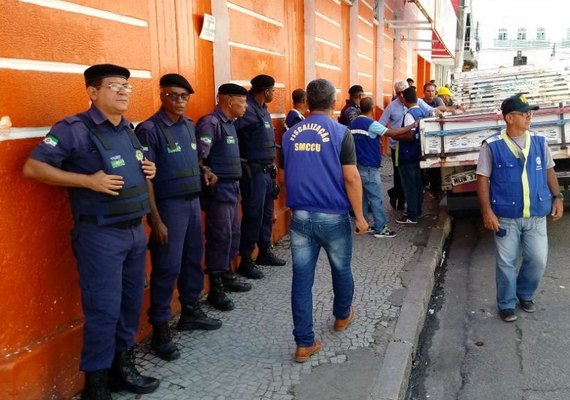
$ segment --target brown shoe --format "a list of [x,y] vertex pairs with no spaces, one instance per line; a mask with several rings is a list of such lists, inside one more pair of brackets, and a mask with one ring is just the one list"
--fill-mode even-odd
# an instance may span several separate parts
[[351,305],[349,316],[345,319],[336,319],[334,325],[334,330],[337,331],[342,331],[346,329],[352,322],[354,319],[354,309]]
[[319,340],[315,340],[313,345],[309,347],[304,347],[298,346],[296,350],[295,357],[295,361],[299,363],[303,363],[309,360],[310,357],[315,354],[319,352],[321,348],[321,343]]

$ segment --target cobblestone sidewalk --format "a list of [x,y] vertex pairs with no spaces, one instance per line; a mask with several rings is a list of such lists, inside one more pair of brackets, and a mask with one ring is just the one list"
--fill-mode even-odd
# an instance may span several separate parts
[[[375,347],[380,358],[383,352],[382,342],[389,339],[400,308],[397,294],[403,291],[400,275],[404,266],[417,256],[417,236],[428,230],[437,217],[437,213],[425,216],[417,226],[398,226],[394,221],[396,216],[387,204],[389,222],[398,237],[378,239],[368,235],[354,238],[353,269],[356,289],[354,303],[357,318],[345,332],[335,332],[332,328],[335,319],[332,315],[332,290],[329,267],[324,250],[320,254],[314,288],[314,330],[323,343],[323,349],[307,363],[297,365],[292,358],[295,348],[290,303],[291,270],[289,242],[287,237],[276,245],[275,252],[289,261],[285,267],[261,267],[266,277],[259,281],[252,281],[253,289],[246,293],[229,293],[236,306],[234,311],[221,313],[205,304],[208,313],[223,320],[223,328],[214,331],[177,332],[173,325],[174,340],[180,348],[183,357],[173,362],[166,362],[150,353],[148,342],[141,344],[137,350],[138,364],[143,372],[161,379],[161,386],[154,394],[136,395],[124,392],[113,394],[114,399],[124,400],[136,398],[170,400],[239,400],[262,399],[287,400],[300,399],[296,392],[296,386],[312,376],[320,366],[345,364],[354,350]],[[387,160],[382,170],[384,191],[391,186],[391,165]],[[172,321],[174,326],[177,318]]]

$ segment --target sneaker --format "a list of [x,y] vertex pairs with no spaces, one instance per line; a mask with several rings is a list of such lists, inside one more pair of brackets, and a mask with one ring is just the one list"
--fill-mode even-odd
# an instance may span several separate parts
[[401,217],[396,219],[396,222],[399,224],[417,224],[417,220],[413,220],[407,217],[408,216],[403,216]]
[[337,331],[342,331],[346,329],[353,322],[354,318],[354,308],[351,306],[349,314],[347,318],[343,319],[336,319],[334,325],[334,330]]
[[[424,214],[421,214],[417,216],[417,219],[422,219],[424,216]],[[401,216],[404,218],[408,218],[408,217],[407,213],[405,213]]]
[[373,235],[375,232],[376,234],[376,232],[373,227],[369,225],[367,231],[365,231],[369,234]]
[[533,300],[525,300],[519,299],[520,308],[524,311],[528,313],[532,313],[536,312],[536,306]]
[[379,232],[374,232],[373,235],[376,238],[392,238],[396,236],[397,235],[396,232],[392,231],[388,226],[385,226],[383,230]]
[[499,314],[501,319],[505,322],[513,322],[517,320],[517,316],[514,309],[505,309],[503,310],[499,310]]
[[303,363],[309,360],[310,357],[315,354],[319,352],[321,348],[321,343],[319,340],[315,340],[313,345],[308,347],[306,347],[298,346],[295,353],[295,361],[299,363]]

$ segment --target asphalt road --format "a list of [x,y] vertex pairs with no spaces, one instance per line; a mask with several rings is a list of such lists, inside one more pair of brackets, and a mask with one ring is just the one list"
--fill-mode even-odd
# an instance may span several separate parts
[[538,311],[532,315],[517,309],[518,319],[515,323],[504,323],[497,315],[495,296],[495,271],[493,234],[482,227],[479,216],[456,217],[446,264],[434,289],[418,354],[415,360],[407,398],[411,400],[427,399],[446,400],[570,400],[570,257],[570,216],[567,208],[565,218],[556,222],[549,221],[549,262],[541,285],[535,299]]

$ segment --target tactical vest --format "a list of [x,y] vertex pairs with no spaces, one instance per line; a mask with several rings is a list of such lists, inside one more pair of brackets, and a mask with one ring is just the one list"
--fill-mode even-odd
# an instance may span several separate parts
[[381,166],[381,148],[380,135],[373,138],[369,137],[368,130],[374,121],[374,120],[368,117],[363,116],[359,116],[350,123],[349,128],[350,129],[354,139],[357,158],[357,164],[362,166],[378,168]]
[[155,114],[151,119],[162,134],[166,138],[167,146],[162,151],[156,154],[157,173],[153,181],[155,196],[158,198],[168,198],[201,192],[201,175],[199,165],[195,132],[194,126],[184,119],[180,124],[168,127],[160,118],[160,116]]
[[[421,152],[421,148],[419,130],[419,126],[412,130],[414,136],[412,141],[407,141],[401,140],[397,142],[396,150],[397,152],[397,165],[405,165],[419,163]],[[424,112],[418,107],[413,107],[408,110],[407,113],[412,115],[416,121],[425,117]],[[402,127],[405,127],[405,115],[402,121]]]
[[291,109],[286,117],[286,119],[284,125],[285,130],[287,130],[292,127],[297,123],[305,119],[304,115],[299,112],[299,111],[295,109]]
[[340,158],[342,145],[347,127],[336,122],[326,115],[316,114],[297,124],[295,129],[291,129],[284,135],[282,143],[285,160],[285,180],[287,191],[287,204],[291,209],[332,214],[340,214],[348,212],[350,205],[347,197]]
[[[495,214],[500,217],[523,218],[524,194],[522,176],[524,165],[522,158],[516,158],[499,134],[495,134],[485,140],[489,146],[493,157],[493,167],[490,179],[490,186],[491,206]],[[526,163],[526,170],[528,178],[528,192],[530,203],[530,216],[546,216],[551,212],[552,204],[552,196],[547,183],[547,162],[544,158],[545,146],[545,138],[532,133],[530,137],[531,143],[529,153]]]
[[[98,225],[103,226],[123,222],[140,217],[150,212],[147,188],[144,174],[141,167],[141,162],[143,158],[142,146],[130,127],[124,127],[124,132],[108,132],[97,127],[86,113],[81,113],[63,120],[68,124],[83,123],[89,131],[89,137],[98,150],[104,165],[103,171],[107,174],[123,176],[124,186],[119,191],[119,196],[114,196],[82,188],[69,188],[71,206],[76,222],[81,215],[96,215]],[[70,172],[79,172],[70,168]]]
[[220,140],[211,147],[208,157],[204,160],[204,164],[210,168],[219,178],[234,179],[240,179],[242,175],[239,146],[237,135],[233,123],[229,122],[225,122],[212,113],[202,118],[215,121],[215,125],[219,126],[221,134]]
[[350,124],[351,120],[349,118],[349,114],[352,110],[352,112],[357,114],[358,116],[360,113],[360,107],[351,101],[348,101],[342,109],[339,117],[338,122],[346,126]]
[[253,113],[254,123],[242,129],[238,132],[240,140],[240,146],[241,156],[250,163],[265,164],[269,164],[273,163],[276,155],[276,150],[274,130],[270,114],[266,108],[260,106],[249,94],[247,98],[248,108],[246,113]]

